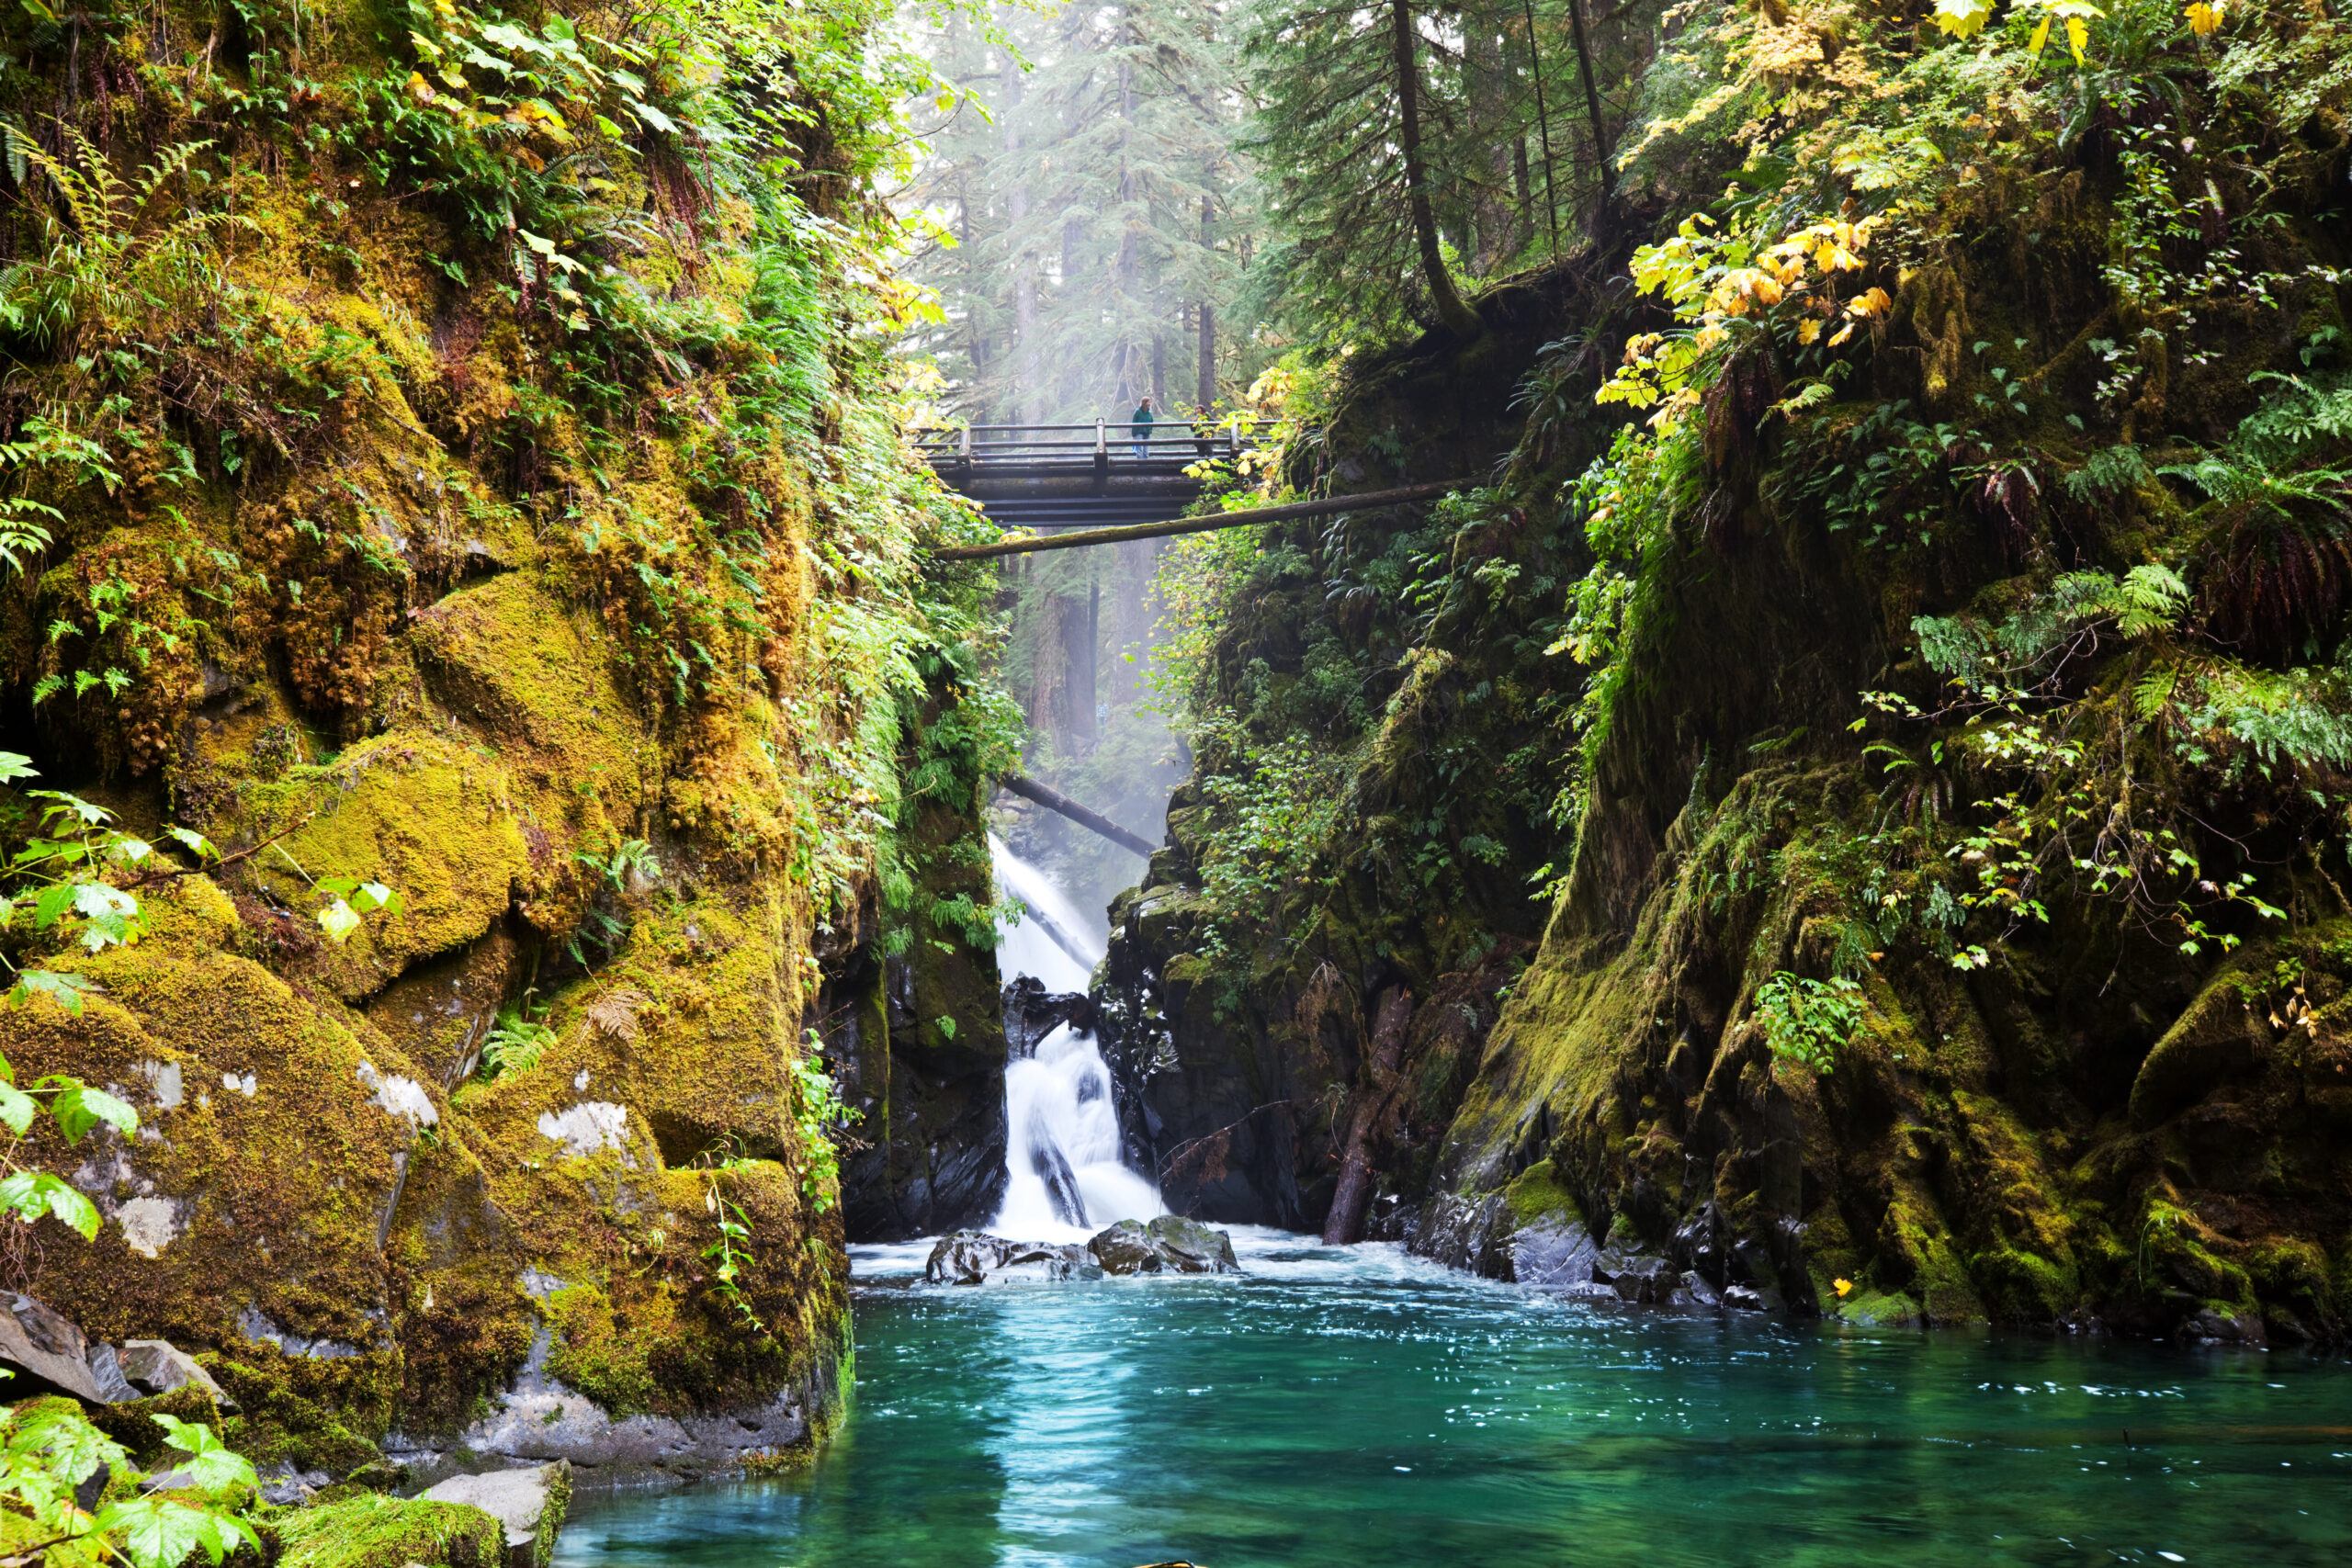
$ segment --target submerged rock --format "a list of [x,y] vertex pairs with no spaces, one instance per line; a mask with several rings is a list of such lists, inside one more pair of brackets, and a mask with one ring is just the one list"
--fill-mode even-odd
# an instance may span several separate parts
[[1085,1248],[1075,1244],[1045,1244],[1019,1242],[966,1230],[940,1239],[927,1261],[925,1278],[932,1283],[981,1284],[989,1277],[1015,1274],[1049,1280],[1099,1279],[1104,1271]]
[[1147,1224],[1133,1220],[1122,1220],[1091,1238],[1086,1247],[1106,1274],[1206,1273],[1238,1272],[1228,1234],[1180,1216],[1162,1215]]

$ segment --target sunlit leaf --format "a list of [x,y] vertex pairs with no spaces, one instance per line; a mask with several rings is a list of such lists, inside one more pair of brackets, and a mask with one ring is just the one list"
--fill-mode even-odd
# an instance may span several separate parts
[[318,912],[318,921],[326,936],[336,944],[344,943],[362,924],[361,917],[343,898],[335,898]]
[[1934,19],[1938,28],[1948,35],[1963,39],[1973,36],[1984,27],[1992,9],[1991,0],[1938,0]]

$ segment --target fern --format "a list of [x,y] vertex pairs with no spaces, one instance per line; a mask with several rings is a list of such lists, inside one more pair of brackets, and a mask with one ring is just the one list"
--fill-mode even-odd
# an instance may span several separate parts
[[2242,750],[2257,761],[2266,773],[2277,767],[2346,769],[2352,764],[2352,698],[2338,677],[2301,668],[2281,673],[2229,662],[2207,670],[2198,677],[2199,701],[2182,710],[2182,721],[2195,736]]
[[525,1074],[535,1068],[546,1050],[557,1041],[556,1032],[545,1022],[546,1004],[534,1008],[528,992],[522,999],[499,1010],[483,1048],[482,1076],[492,1080]]
[[2108,447],[2091,455],[2079,467],[2064,475],[2065,487],[2074,500],[2091,504],[2134,488],[2152,474],[2138,447],[2125,445]]
[[2232,444],[2242,450],[2275,460],[2300,456],[2305,447],[2352,443],[2352,378],[2340,373],[2324,377],[2319,386],[2301,378],[2263,371],[2251,378],[2256,382],[2275,382],[2290,390],[2267,400],[2256,412],[2241,422]]

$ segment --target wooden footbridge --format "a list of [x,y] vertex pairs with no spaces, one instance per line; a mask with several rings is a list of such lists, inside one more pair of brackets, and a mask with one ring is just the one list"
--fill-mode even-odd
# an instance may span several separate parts
[[1203,493],[1202,473],[1216,463],[1236,470],[1242,457],[1261,451],[1274,422],[1157,421],[1142,437],[1126,423],[1101,420],[1080,424],[980,424],[915,432],[913,445],[944,483],[980,502],[984,516],[1012,536],[998,543],[941,549],[934,559],[965,559],[1110,543],[1427,501],[1476,481],[1453,480],[1188,518],[1183,513]]
[[1145,437],[1134,436],[1128,424],[1097,420],[1086,424],[983,425],[921,433],[915,445],[944,483],[981,502],[986,517],[1004,529],[1046,531],[1150,524],[1176,520],[1201,493],[1200,469],[1212,462],[1236,467],[1243,455],[1257,452],[1272,422],[1223,423],[1159,420]]

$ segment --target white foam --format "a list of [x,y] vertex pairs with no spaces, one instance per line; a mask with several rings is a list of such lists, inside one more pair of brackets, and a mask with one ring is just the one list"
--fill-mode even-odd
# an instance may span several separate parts
[[[1165,1212],[1155,1183],[1123,1164],[1112,1076],[1091,1035],[1065,1025],[1048,1032],[1030,1057],[1007,1064],[1008,1181],[1003,1202],[990,1228],[997,1234],[1025,1241],[1081,1241],[1121,1219],[1147,1220]],[[1051,991],[1084,991],[1091,979],[1089,974],[1032,921],[1008,929],[1000,953],[1000,970],[1008,984],[1018,975],[1034,976]],[[1075,941],[1091,942],[1092,929],[1053,885],[992,835],[989,843],[999,884],[1046,916]],[[1038,1167],[1042,1149],[1048,1164],[1055,1149],[1068,1164],[1084,1213],[1081,1224],[1059,1217]],[[1099,947],[1085,948],[1099,963]]]

